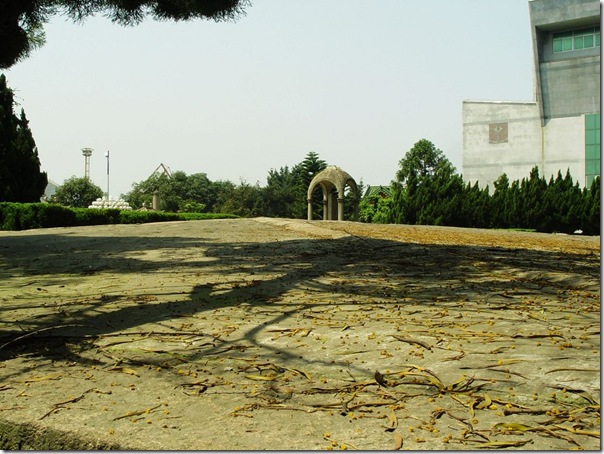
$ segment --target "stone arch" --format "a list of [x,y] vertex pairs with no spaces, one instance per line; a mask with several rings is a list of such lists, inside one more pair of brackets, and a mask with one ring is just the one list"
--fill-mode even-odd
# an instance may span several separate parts
[[309,186],[307,194],[308,220],[312,220],[312,194],[318,185],[322,190],[323,196],[323,220],[337,220],[342,221],[344,218],[344,204],[345,190],[347,185],[353,193],[354,205],[354,220],[357,220],[359,198],[358,189],[356,182],[347,172],[336,166],[328,166],[314,177]]

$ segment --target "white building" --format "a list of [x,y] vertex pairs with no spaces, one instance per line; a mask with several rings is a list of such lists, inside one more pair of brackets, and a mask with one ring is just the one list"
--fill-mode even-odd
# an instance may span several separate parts
[[463,123],[463,177],[466,182],[477,182],[484,187],[491,184],[504,172],[511,181],[528,177],[533,166],[538,166],[541,176],[556,176],[559,170],[564,174],[568,168],[572,176],[583,186],[589,186],[596,175],[600,175],[600,4],[598,0],[530,0],[529,4],[534,62],[534,100],[530,102],[464,101],[462,109]]

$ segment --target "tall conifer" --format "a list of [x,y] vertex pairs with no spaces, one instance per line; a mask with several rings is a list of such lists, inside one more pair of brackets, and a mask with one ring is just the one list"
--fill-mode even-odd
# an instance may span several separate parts
[[40,171],[40,162],[37,148],[30,129],[28,121],[23,110],[18,118],[14,113],[14,98],[12,90],[7,85],[5,76],[0,73],[0,201],[17,202],[39,202],[48,182],[46,173]]

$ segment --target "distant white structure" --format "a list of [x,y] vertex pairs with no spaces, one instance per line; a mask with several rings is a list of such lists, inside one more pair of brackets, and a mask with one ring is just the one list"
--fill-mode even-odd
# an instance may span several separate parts
[[121,198],[116,199],[98,198],[87,208],[102,208],[106,209],[108,208],[124,210],[132,210],[132,208],[126,201]]

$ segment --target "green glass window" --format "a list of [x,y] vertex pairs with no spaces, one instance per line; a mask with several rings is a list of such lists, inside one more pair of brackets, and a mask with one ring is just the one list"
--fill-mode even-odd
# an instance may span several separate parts
[[596,145],[586,145],[586,160],[593,159],[598,159],[600,154],[600,150],[598,146]]
[[595,27],[586,29],[553,34],[553,52],[555,53],[566,52],[596,47],[600,46],[600,27]]
[[586,122],[586,130],[592,129],[596,129],[598,127],[596,119],[597,115],[587,115],[585,116]]
[[598,131],[595,129],[586,129],[586,146],[588,145],[597,144],[597,139]]
[[573,42],[572,38],[563,38],[562,43],[562,52],[569,51],[573,50]]
[[589,160],[587,161],[586,162],[586,175],[590,175],[594,176],[598,174],[599,172],[599,161],[595,160]]
[[585,115],[585,179],[586,185],[588,188],[595,177],[600,175],[601,152],[600,137],[600,114],[591,114],[589,115]]
[[[584,39],[584,37],[583,36],[579,36],[574,38],[574,49],[583,49]],[[590,47],[592,47],[591,45]]]

